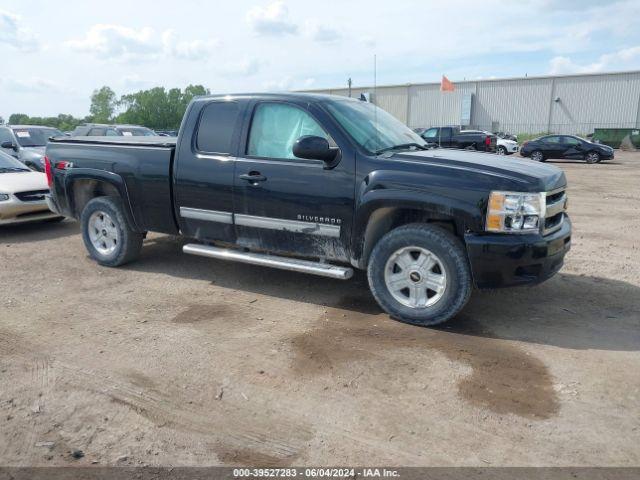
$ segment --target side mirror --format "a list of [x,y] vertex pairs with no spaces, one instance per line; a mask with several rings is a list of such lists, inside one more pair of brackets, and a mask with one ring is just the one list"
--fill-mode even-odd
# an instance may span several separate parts
[[339,160],[339,148],[335,147],[330,147],[329,143],[327,139],[319,136],[306,135],[297,139],[293,147],[293,153],[296,157],[306,159],[322,160],[327,164],[327,168],[330,168],[335,165],[336,161]]
[[4,149],[8,149],[17,150],[17,147],[13,142],[9,141],[4,141],[0,146],[0,147]]

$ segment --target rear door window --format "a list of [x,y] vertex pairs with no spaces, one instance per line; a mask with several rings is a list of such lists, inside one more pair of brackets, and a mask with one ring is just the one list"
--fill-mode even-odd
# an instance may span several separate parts
[[214,153],[231,154],[233,145],[233,137],[240,110],[238,102],[228,101],[220,101],[207,104],[204,108],[201,115],[198,127],[196,141],[196,146],[199,151]]

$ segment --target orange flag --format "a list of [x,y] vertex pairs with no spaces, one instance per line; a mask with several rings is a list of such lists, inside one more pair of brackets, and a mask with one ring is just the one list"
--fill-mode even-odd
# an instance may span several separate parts
[[453,83],[445,76],[443,75],[442,77],[440,89],[441,92],[451,92],[455,91],[455,87]]

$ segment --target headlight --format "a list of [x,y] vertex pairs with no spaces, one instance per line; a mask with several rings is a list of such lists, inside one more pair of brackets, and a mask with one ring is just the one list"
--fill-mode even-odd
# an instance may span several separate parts
[[505,192],[499,191],[494,191],[490,194],[487,212],[486,225],[486,230],[493,232],[516,233],[530,233],[539,231],[540,222],[545,210],[546,197],[544,193]]
[[0,193],[0,201],[6,201],[10,199],[10,196],[7,194]]

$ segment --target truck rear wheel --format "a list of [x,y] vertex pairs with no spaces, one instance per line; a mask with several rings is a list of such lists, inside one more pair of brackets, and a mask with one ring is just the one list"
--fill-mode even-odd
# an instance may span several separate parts
[[456,315],[468,301],[472,290],[472,279],[464,247],[454,235],[436,226],[425,224],[411,224],[394,229],[388,233],[376,244],[368,263],[368,278],[371,291],[380,306],[394,318],[404,322],[424,326],[431,326],[447,321]]
[[144,234],[134,231],[128,223],[124,211],[121,198],[105,196],[95,198],[87,203],[81,215],[82,234],[84,243],[91,257],[102,265],[112,267],[119,266],[134,260],[139,256]]

